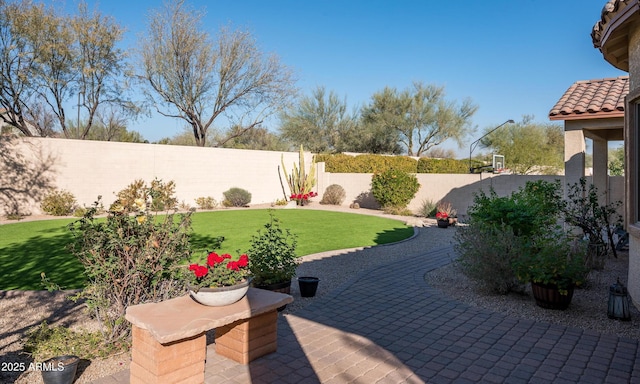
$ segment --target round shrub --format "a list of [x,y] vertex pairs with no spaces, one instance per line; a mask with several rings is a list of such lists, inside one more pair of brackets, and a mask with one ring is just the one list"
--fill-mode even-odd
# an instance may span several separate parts
[[343,187],[337,184],[332,184],[327,187],[319,204],[341,205],[346,197],[346,193]]
[[251,201],[251,194],[247,190],[240,188],[234,187],[222,193],[224,197],[223,205],[227,207],[243,207],[248,205]]
[[72,214],[76,204],[75,196],[71,192],[63,190],[54,190],[47,194],[43,199],[41,206],[42,211],[53,216],[63,216]]
[[398,170],[391,169],[381,173],[373,175],[371,184],[372,188],[371,192],[374,197],[383,208],[391,207],[400,208],[406,207],[416,194],[420,187],[416,177],[408,173]]

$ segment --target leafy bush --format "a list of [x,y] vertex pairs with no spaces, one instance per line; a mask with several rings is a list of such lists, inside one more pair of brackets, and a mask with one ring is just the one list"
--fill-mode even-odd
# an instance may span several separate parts
[[224,199],[222,204],[226,207],[243,207],[248,205],[251,201],[251,194],[247,190],[240,188],[234,187],[224,192],[223,193]]
[[546,244],[540,239],[551,238],[557,234],[557,224],[562,212],[562,194],[559,182],[536,181],[527,183],[524,187],[508,196],[498,197],[493,188],[488,195],[482,191],[475,196],[473,205],[468,209],[470,219],[469,226],[456,234],[456,246],[459,253],[459,263],[464,273],[493,292],[504,294],[512,290],[521,290],[514,266],[521,266],[526,258],[537,253],[539,249],[536,245]]
[[45,195],[41,203],[41,208],[43,212],[55,216],[64,216],[72,214],[76,204],[76,200],[74,196],[71,192],[63,190],[58,190],[56,189]]
[[257,235],[251,237],[249,250],[245,253],[249,256],[251,273],[254,277],[254,284],[259,285],[266,285],[289,281],[295,274],[298,262],[296,256],[297,240],[297,236],[291,233],[289,229],[282,229],[278,218],[274,216],[273,210],[269,210],[270,221],[265,224],[263,231],[258,231]]
[[191,213],[153,216],[144,200],[138,199],[128,207],[131,213],[111,211],[105,220],[98,220],[94,216],[100,205],[100,196],[97,202],[89,209],[83,218],[68,225],[73,237],[70,249],[84,267],[87,280],[86,288],[81,291],[76,298],[85,299],[88,307],[103,324],[103,339],[108,343],[118,343],[129,337],[130,325],[124,318],[126,307],[147,302],[156,302],[183,294],[185,290],[178,266],[189,258],[190,252]]
[[472,225],[460,229],[455,235],[455,248],[459,255],[457,265],[466,276],[479,283],[486,289],[492,292],[500,294],[506,294],[512,291],[523,291],[523,286],[518,279],[512,265],[519,257],[525,245],[522,238],[514,235],[512,230],[503,224],[499,226]]
[[199,197],[195,199],[196,204],[199,209],[210,210],[216,208],[218,204],[216,200],[212,197],[209,196],[205,197]]
[[177,204],[177,200],[174,195],[175,193],[175,183],[172,181],[165,183],[158,179],[154,179],[149,187],[143,180],[139,179],[131,183],[125,188],[117,193],[117,200],[111,206],[109,210],[126,213],[131,212],[135,212],[137,209],[135,205],[136,200],[141,200],[146,202],[150,202],[152,210],[156,211],[171,210],[176,208]]
[[[451,174],[464,174],[469,173],[469,160],[445,159],[419,158],[417,165],[417,173],[428,173]],[[481,162],[473,161],[471,166],[478,166]]]
[[319,204],[341,205],[344,201],[346,197],[346,193],[343,187],[337,184],[332,184],[327,187]]
[[353,156],[342,154],[336,154],[330,155],[325,154],[316,156],[316,162],[325,162],[325,168],[327,172],[342,173],[376,173],[383,172],[390,169],[395,169],[404,171],[410,173],[415,173],[417,168],[417,161],[411,157],[405,156],[389,156],[373,154],[369,154]]
[[382,173],[373,175],[371,184],[372,188],[371,191],[374,197],[383,208],[389,207],[402,208],[407,206],[413,198],[419,189],[420,185],[415,176],[399,170],[388,170]]

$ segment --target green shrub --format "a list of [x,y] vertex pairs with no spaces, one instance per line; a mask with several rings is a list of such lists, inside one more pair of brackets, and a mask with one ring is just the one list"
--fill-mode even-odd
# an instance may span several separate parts
[[399,170],[392,169],[379,174],[374,174],[372,178],[371,191],[373,196],[383,208],[391,207],[400,208],[406,207],[413,198],[419,189],[420,185],[415,176]]
[[344,201],[346,197],[346,193],[343,187],[336,184],[332,184],[327,187],[319,204],[341,205]]
[[455,235],[455,248],[459,256],[456,263],[464,274],[481,285],[485,289],[496,294],[506,294],[512,291],[523,292],[523,285],[518,279],[512,265],[519,257],[524,247],[523,238],[515,236],[512,230],[505,225],[495,226],[471,225],[457,231]]
[[216,200],[212,197],[209,196],[205,197],[199,197],[195,199],[196,204],[199,209],[210,210],[216,208],[218,204]]
[[142,179],[137,179],[122,190],[117,193],[117,199],[108,210],[126,213],[136,211],[136,201],[150,202],[152,210],[156,211],[172,210],[176,208],[177,204],[177,200],[174,195],[175,193],[175,183],[172,181],[165,183],[158,179],[154,179],[149,187]]
[[41,208],[43,212],[55,216],[62,216],[71,215],[76,205],[76,200],[74,196],[71,192],[63,190],[58,190],[56,189],[47,194],[43,199],[41,203]]
[[126,307],[147,302],[156,302],[184,294],[185,288],[181,278],[179,265],[187,260],[190,255],[191,212],[180,214],[153,215],[143,200],[137,200],[130,208],[130,214],[113,211],[109,212],[107,218],[98,220],[94,216],[100,205],[100,196],[97,202],[89,209],[83,218],[68,225],[73,237],[70,249],[84,267],[84,274],[87,280],[86,286],[76,298],[85,300],[87,306],[103,324],[103,337],[106,343],[118,343],[128,338],[130,334],[130,323],[124,319]]
[[[428,173],[451,174],[462,174],[469,173],[469,160],[444,159],[420,158],[417,165],[417,173]],[[472,166],[477,166],[481,164],[480,162],[473,160]]]
[[296,257],[297,239],[296,235],[291,233],[289,229],[282,229],[278,218],[274,216],[273,210],[269,210],[270,221],[265,224],[263,230],[259,230],[257,235],[252,236],[250,243],[250,247],[246,253],[249,257],[250,262],[249,266],[254,279],[254,284],[259,285],[267,285],[290,281],[293,276],[295,276],[298,261]]
[[226,207],[243,207],[248,205],[251,201],[251,194],[247,190],[240,188],[234,187],[222,193],[224,197],[223,204]]
[[316,162],[325,162],[325,169],[327,172],[340,173],[379,173],[391,169],[401,170],[410,173],[415,173],[417,169],[417,161],[411,157],[405,156],[389,156],[373,154],[368,154],[353,156],[341,154],[330,155],[324,154],[316,156]]

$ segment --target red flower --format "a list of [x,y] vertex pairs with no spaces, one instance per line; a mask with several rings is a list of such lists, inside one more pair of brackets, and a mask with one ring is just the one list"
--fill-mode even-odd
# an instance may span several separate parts
[[212,267],[224,261],[224,254],[222,257],[217,254],[218,253],[212,252],[210,253],[209,254],[207,260],[207,265],[211,266]]
[[307,200],[309,197],[309,195],[307,194],[305,194],[301,197],[305,200]]
[[437,212],[436,215],[436,219],[446,219],[448,218],[448,214],[445,212]]
[[238,271],[239,269],[239,262],[237,261],[231,261],[227,263],[227,269],[234,270],[234,271]]
[[248,261],[249,261],[248,257],[246,254],[242,254],[239,259],[238,262],[238,266],[241,267],[245,267],[248,265]]
[[194,273],[197,278],[201,278],[207,275],[208,273],[208,268],[205,266],[196,265],[196,267],[194,271]]
[[194,271],[198,268],[198,264],[191,264],[189,265],[189,269],[190,271]]

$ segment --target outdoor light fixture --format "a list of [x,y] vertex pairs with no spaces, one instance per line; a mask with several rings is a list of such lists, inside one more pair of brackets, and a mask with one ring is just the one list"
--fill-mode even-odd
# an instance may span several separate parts
[[609,292],[608,309],[608,318],[615,319],[626,321],[630,320],[631,316],[630,313],[628,293],[627,288],[617,279],[616,283],[610,286]]
[[480,140],[506,124],[510,123],[514,123],[514,120],[510,119],[491,130],[482,136],[477,140],[473,142],[470,146],[469,165],[469,169],[470,173],[473,173],[474,169],[471,164],[472,154],[473,151],[476,147],[480,141]]

